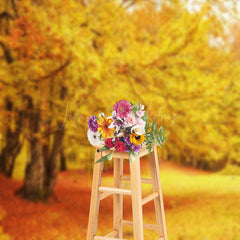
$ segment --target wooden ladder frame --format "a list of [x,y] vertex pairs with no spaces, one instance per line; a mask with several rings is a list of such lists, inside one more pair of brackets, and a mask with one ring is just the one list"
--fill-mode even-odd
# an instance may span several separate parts
[[[144,234],[143,230],[144,228],[158,231],[158,240],[167,240],[167,236],[165,216],[161,186],[159,169],[159,165],[156,146],[155,144],[149,156],[149,162],[151,175],[151,179],[141,178],[140,165],[140,157],[147,155],[149,151],[145,148],[142,149],[133,163],[129,161],[130,167],[130,176],[123,176],[123,159],[129,159],[129,156],[127,152],[120,153],[116,152],[113,153],[113,163],[114,187],[107,187],[101,186],[104,161],[94,165],[91,198],[89,216],[88,225],[87,240],[115,240],[120,239],[124,240],[122,237],[122,226],[133,226],[134,240],[144,240]],[[105,236],[96,236],[97,231],[99,210],[100,201],[104,199],[113,194],[113,231]],[[142,206],[152,200],[154,201],[157,225],[143,223],[143,219]],[[123,220],[123,195],[131,195],[132,199],[132,205],[133,221]],[[153,193],[142,199],[141,183],[152,184],[153,189]],[[95,158],[95,162],[103,156],[109,153],[109,151],[99,152],[96,149]],[[131,181],[131,190],[122,188],[122,181]]]

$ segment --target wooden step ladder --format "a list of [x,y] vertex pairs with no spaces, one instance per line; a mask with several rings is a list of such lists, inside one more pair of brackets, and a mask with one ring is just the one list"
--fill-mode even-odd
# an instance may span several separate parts
[[[130,176],[123,176],[123,159],[129,159],[129,156],[127,152],[120,153],[116,152],[113,153],[113,165],[114,187],[107,187],[101,186],[103,168],[104,162],[100,162],[94,165],[91,197],[89,217],[88,225],[87,240],[115,240],[120,239],[124,240],[122,237],[123,233],[122,226],[133,226],[134,240],[144,240],[144,234],[143,230],[144,228],[158,231],[158,240],[167,240],[167,235],[165,218],[163,201],[161,188],[158,159],[156,146],[155,144],[149,156],[150,171],[151,173],[151,179],[141,178],[140,165],[140,158],[148,154],[148,150],[144,147],[132,164],[129,160],[130,168]],[[97,236],[98,217],[100,201],[106,198],[113,194],[113,232],[110,233],[104,236]],[[142,206],[152,200],[154,200],[155,209],[156,215],[157,225],[143,223],[143,219]],[[132,205],[133,221],[123,220],[123,195],[131,195],[132,199]],[[153,193],[142,199],[141,183],[152,184],[153,189]],[[95,162],[103,156],[111,152],[108,151],[99,152],[96,149],[95,158]],[[122,189],[122,181],[131,181],[131,189]]]

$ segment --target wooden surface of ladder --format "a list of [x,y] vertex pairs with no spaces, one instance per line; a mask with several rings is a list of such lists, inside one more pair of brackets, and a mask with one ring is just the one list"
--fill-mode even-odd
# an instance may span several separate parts
[[[133,232],[134,240],[144,240],[144,228],[157,231],[158,233],[158,240],[167,240],[167,235],[164,208],[161,188],[158,159],[156,145],[155,145],[152,150],[151,154],[149,156],[149,162],[151,175],[151,179],[141,178],[140,163],[140,157],[148,154],[147,150],[143,148],[133,163],[129,162],[130,166],[130,176],[123,176],[123,159],[128,159],[128,152],[121,153],[113,152],[113,170],[114,180],[113,187],[107,187],[101,186],[104,161],[94,165],[92,187],[87,236],[87,240],[112,240],[123,239],[123,233],[122,226],[133,226]],[[112,195],[113,195],[113,231],[103,236],[96,236],[97,232],[99,209],[100,201]],[[152,200],[154,200],[156,219],[157,225],[143,223],[143,217],[142,206]],[[132,201],[132,205],[133,221],[123,220],[123,195],[131,195]],[[142,199],[141,183],[152,184],[153,191],[154,192]],[[107,151],[103,152],[98,152],[96,149],[95,158],[95,162],[108,153]],[[123,181],[131,181],[131,189],[123,189]]]

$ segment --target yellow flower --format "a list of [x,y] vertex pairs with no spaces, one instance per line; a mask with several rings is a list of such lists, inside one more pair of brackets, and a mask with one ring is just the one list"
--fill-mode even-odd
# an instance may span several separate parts
[[146,138],[145,139],[145,135],[137,135],[136,133],[132,133],[131,135],[130,133],[130,142],[136,145],[141,145],[139,144],[143,143]]
[[114,121],[111,119],[109,119],[105,117],[101,117],[98,121],[97,119],[98,126],[99,124],[98,130],[102,136],[102,138],[106,138],[111,137],[109,138],[113,137],[113,135],[115,131],[115,129],[113,128],[109,128],[110,124]]

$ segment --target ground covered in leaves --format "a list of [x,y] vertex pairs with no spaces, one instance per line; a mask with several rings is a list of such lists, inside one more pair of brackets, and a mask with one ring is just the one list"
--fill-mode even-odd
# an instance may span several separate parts
[[[163,195],[164,199],[167,228],[169,240],[240,240],[240,176],[228,176],[212,173],[205,172],[181,166],[167,162],[161,163],[160,170]],[[0,240],[86,240],[87,225],[91,190],[91,175],[79,170],[71,170],[59,174],[55,194],[47,203],[37,203],[29,202],[14,195],[14,191],[18,189],[21,185],[21,181],[13,180],[0,176]],[[109,197],[100,204],[100,210],[98,234],[106,234],[112,231],[112,197]],[[155,224],[154,204],[151,202],[143,207],[144,218],[144,222]],[[129,196],[124,196],[124,218],[131,221],[131,200]],[[103,185],[111,186],[112,182],[112,178],[111,171],[104,171]],[[142,177],[149,177],[149,170],[146,160],[142,160]],[[145,231],[145,239],[150,240],[158,239],[156,233],[151,231]],[[132,229],[129,227],[124,227],[124,237],[128,239],[133,239],[132,234]],[[152,189],[149,185],[143,184],[143,195],[150,193]],[[128,164],[126,160],[124,172],[129,173]],[[125,182],[124,187],[126,188],[130,187],[129,183]]]

